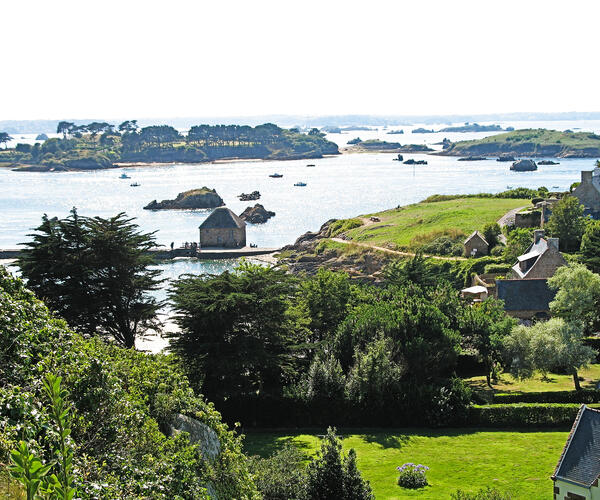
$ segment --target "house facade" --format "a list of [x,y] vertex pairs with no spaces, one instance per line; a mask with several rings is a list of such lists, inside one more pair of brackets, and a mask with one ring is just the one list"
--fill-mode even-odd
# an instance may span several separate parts
[[517,262],[512,268],[510,272],[507,276],[508,279],[546,279],[554,275],[558,268],[567,264],[559,249],[559,238],[546,238],[544,230],[535,230],[533,243],[523,255],[519,256]]
[[584,207],[584,215],[590,215],[596,219],[600,218],[600,169],[598,167],[591,171],[581,171],[581,183],[575,188],[571,194],[577,198]]
[[489,243],[485,239],[483,235],[478,231],[474,231],[464,242],[464,255],[467,257],[475,257],[483,255],[487,255],[489,250]]
[[577,415],[554,473],[551,478],[554,483],[553,496],[554,500],[600,500],[600,489],[598,485],[600,474],[600,411],[582,405]]
[[224,207],[220,207],[215,209],[205,221],[199,226],[200,240],[200,248],[214,247],[221,248],[241,248],[246,246],[246,223],[228,208]]

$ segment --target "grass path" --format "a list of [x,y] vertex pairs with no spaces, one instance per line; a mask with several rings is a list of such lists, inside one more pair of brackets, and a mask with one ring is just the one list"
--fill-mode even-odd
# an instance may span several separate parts
[[[339,431],[344,437],[343,442],[344,449],[354,448],[357,453],[358,465],[364,477],[369,480],[377,499],[450,499],[450,494],[458,489],[473,492],[488,485],[511,493],[514,499],[525,499],[532,500],[552,498],[552,482],[549,478],[553,472],[567,437],[569,430],[528,430],[524,431],[488,430],[482,432],[477,429],[464,428],[447,430],[405,429],[383,430],[372,429]],[[323,429],[313,433],[261,432],[246,434],[245,452],[267,456],[286,442],[291,442],[309,456],[318,449],[320,441],[316,434],[323,434]],[[430,467],[428,474],[429,486],[419,490],[406,490],[396,485],[396,467],[406,462],[420,463]]]
[[[400,256],[413,257],[416,255],[415,253],[398,251],[383,247],[355,241],[351,240],[347,240],[340,238],[335,237],[333,238],[329,238],[333,241],[344,244],[350,244],[362,247],[379,251],[386,253]],[[452,261],[459,260],[466,260],[466,257],[446,257],[433,255],[429,255],[423,254],[423,257],[429,257],[441,260],[448,260]]]

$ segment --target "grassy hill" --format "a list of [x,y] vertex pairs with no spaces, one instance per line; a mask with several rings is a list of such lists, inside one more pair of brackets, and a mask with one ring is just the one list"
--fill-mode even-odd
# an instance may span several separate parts
[[546,157],[600,157],[600,135],[589,132],[565,132],[543,129],[524,129],[495,135],[478,140],[461,141],[454,143],[448,148],[439,154],[454,156],[484,155],[497,156],[501,154],[511,154],[517,156]]
[[[512,199],[468,197],[434,202],[422,202],[365,216],[362,220],[365,224],[349,229],[345,234],[354,241],[367,243],[377,246],[384,246],[402,249],[415,249],[441,236],[447,236],[457,240],[476,230],[482,230],[485,224],[495,222],[509,210],[531,204],[528,199]],[[371,216],[378,217],[381,221],[372,223],[367,219]],[[346,224],[350,226],[359,224]],[[351,219],[356,221],[361,219]]]

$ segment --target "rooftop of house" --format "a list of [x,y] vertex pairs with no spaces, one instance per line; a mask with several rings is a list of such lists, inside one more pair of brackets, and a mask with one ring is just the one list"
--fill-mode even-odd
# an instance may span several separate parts
[[475,230],[464,242],[464,244],[468,243],[471,240],[476,237],[477,237],[483,241],[486,245],[489,245],[484,236],[479,231]]
[[560,479],[589,487],[600,477],[600,411],[583,405],[578,413],[552,479]]
[[214,210],[204,222],[200,225],[200,229],[230,229],[237,228],[241,229],[245,227],[246,223],[227,207],[219,207]]
[[496,280],[496,290],[497,298],[504,302],[504,309],[509,312],[514,311],[549,311],[549,304],[554,299],[556,292],[552,290],[548,287],[546,279],[529,279],[527,280],[519,279],[513,280]]
[[581,171],[581,183],[591,183],[592,186],[596,188],[596,190],[600,191],[600,167],[596,167],[591,171]]
[[533,243],[529,247],[526,252],[517,258],[517,262],[512,268],[518,277],[522,279],[526,278],[528,274],[538,261],[541,256],[548,252],[554,252],[559,253],[559,238],[548,238],[544,237],[544,230],[535,230]]

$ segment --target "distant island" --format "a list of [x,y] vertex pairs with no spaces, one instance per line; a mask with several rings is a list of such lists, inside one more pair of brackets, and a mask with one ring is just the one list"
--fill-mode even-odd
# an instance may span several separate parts
[[169,125],[156,125],[139,128],[135,119],[121,123],[118,127],[104,122],[94,122],[84,125],[76,125],[70,122],[60,122],[56,130],[63,137],[47,139],[41,144],[17,144],[15,148],[0,151],[0,166],[10,166],[19,171],[57,171],[102,169],[114,167],[119,163],[196,163],[239,158],[280,160],[321,158],[325,155],[339,154],[338,146],[325,138],[325,134],[314,128],[304,134],[295,129],[284,129],[270,123],[254,127],[237,125],[195,125],[185,135]]
[[414,144],[403,145],[398,142],[390,142],[377,139],[372,139],[361,141],[359,137],[347,143],[352,145],[346,149],[347,151],[358,152],[366,152],[371,151],[404,153],[427,152],[435,151],[422,143],[422,145]]
[[512,127],[503,128],[499,125],[481,125],[477,123],[470,123],[466,122],[463,126],[453,126],[440,129],[438,132],[459,132],[457,133],[474,132],[508,131],[512,131],[515,129]]
[[600,156],[600,135],[589,132],[576,132],[541,129],[524,129],[495,135],[477,140],[461,141],[445,145],[444,150],[436,154],[451,156],[500,156],[504,155],[538,157],[575,158],[595,158]]
[[386,133],[392,135],[395,134],[404,134],[404,130],[402,129],[398,130],[395,130],[389,131]]
[[417,128],[411,131],[414,134],[421,134],[432,133],[436,132],[433,129]]

